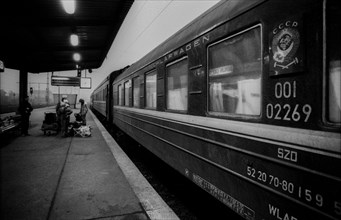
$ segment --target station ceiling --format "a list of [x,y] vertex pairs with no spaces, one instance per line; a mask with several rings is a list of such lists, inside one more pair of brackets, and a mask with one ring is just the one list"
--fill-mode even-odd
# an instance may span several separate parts
[[[73,54],[78,52],[82,59],[78,62],[81,69],[90,69],[99,68],[104,60],[111,45],[134,0],[76,0],[76,6],[75,13],[70,15],[65,12],[60,0],[27,0],[23,1],[9,0],[5,0],[1,5],[0,19],[1,23],[0,40],[0,60],[4,62],[5,68],[10,68],[29,71],[33,73],[70,70],[76,70],[76,63],[73,58]],[[79,46],[73,46],[70,43],[70,36],[73,32],[79,36]]]

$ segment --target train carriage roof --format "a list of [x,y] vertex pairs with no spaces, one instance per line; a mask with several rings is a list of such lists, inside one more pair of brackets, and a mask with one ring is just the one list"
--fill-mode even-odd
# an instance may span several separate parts
[[121,69],[115,70],[112,72],[107,76],[102,81],[93,91],[92,93],[96,93],[97,92],[101,89],[103,85],[109,83],[111,76],[114,79],[118,76],[125,70],[129,67],[129,65]]
[[266,0],[239,0],[237,1],[231,0],[229,1],[222,1],[218,3],[205,12],[190,23],[181,29],[138,61],[125,71],[125,73],[118,77],[117,76],[117,81],[137,71],[147,65],[167,54],[172,51],[199,37],[206,33],[212,29],[244,12],[253,7],[265,1]]

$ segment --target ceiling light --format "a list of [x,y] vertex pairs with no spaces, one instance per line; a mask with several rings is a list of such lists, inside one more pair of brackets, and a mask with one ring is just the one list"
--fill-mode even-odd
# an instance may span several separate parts
[[70,37],[71,45],[76,46],[79,44],[79,40],[78,35],[74,34],[73,33]]
[[73,56],[73,59],[76,61],[80,61],[80,57],[81,58],[79,53],[75,53]]
[[75,0],[61,0],[63,6],[65,11],[69,14],[74,14],[75,10]]

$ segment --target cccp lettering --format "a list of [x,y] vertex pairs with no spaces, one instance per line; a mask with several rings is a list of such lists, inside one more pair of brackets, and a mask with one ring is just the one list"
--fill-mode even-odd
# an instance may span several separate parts
[[273,30],[273,34],[277,34],[278,32],[279,31],[285,28],[286,27],[296,27],[298,26],[298,22],[296,21],[292,21],[288,20],[288,21],[281,23],[275,28]]

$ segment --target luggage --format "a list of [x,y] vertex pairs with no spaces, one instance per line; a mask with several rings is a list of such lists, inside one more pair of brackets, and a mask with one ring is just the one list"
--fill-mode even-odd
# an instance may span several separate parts
[[41,129],[44,133],[44,135],[48,135],[49,136],[53,132],[57,132],[58,130],[58,126],[57,117],[56,113],[52,112],[44,112],[45,116]]
[[56,113],[50,112],[45,112],[45,118],[44,123],[49,124],[55,123],[57,120],[57,118]]
[[82,122],[83,121],[81,115],[79,113],[75,113],[74,115],[77,122]]
[[81,126],[78,128],[73,128],[74,132],[74,136],[77,137],[90,137],[91,135],[91,128],[92,130],[91,126]]

